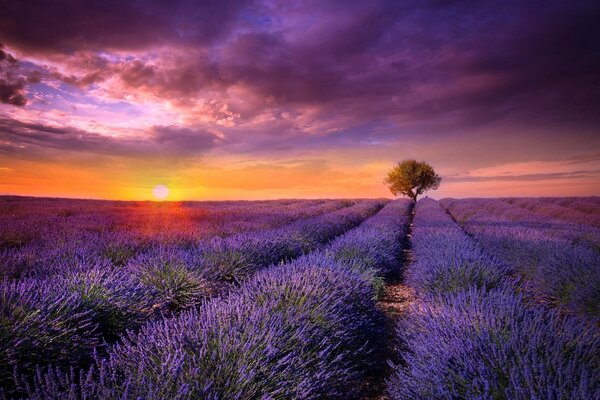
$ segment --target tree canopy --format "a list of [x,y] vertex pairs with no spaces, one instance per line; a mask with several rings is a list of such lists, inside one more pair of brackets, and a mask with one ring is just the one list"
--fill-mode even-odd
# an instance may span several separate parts
[[388,172],[385,181],[394,196],[401,194],[410,198],[416,202],[418,196],[428,190],[434,190],[438,188],[441,182],[441,177],[438,176],[430,165],[424,161],[418,161],[411,159],[400,162]]

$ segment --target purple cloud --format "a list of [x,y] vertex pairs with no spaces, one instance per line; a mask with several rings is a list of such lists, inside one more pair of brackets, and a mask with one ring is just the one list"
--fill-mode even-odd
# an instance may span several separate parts
[[24,106],[27,102],[24,93],[26,79],[18,74],[17,60],[10,54],[4,51],[2,43],[0,43],[0,103],[10,104],[17,106]]
[[150,156],[168,159],[183,157],[195,157],[203,154],[212,149],[220,139],[213,134],[201,129],[181,128],[173,126],[155,126],[145,132],[144,136],[136,137],[113,137],[70,127],[49,126],[42,123],[32,123],[0,118],[0,154],[24,157],[22,158],[51,156],[56,152],[77,152],[91,154],[125,157],[146,157]]

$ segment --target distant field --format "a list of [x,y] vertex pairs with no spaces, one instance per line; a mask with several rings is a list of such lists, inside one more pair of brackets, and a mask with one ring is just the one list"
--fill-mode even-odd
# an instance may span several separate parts
[[415,206],[407,200],[368,199],[150,203],[0,197],[0,398],[69,399],[600,399],[600,198],[421,199]]
[[314,217],[352,206],[357,201],[349,200],[301,200],[159,203],[149,202],[126,202],[17,198],[0,198],[0,250],[5,250],[2,260],[4,276],[15,277],[49,273],[49,269],[57,268],[60,272],[67,263],[70,268],[75,264],[84,266],[95,263],[106,263],[121,267],[137,255],[156,247],[180,249],[197,246],[200,241],[216,237],[224,237],[238,233],[262,230],[279,227],[304,218]]

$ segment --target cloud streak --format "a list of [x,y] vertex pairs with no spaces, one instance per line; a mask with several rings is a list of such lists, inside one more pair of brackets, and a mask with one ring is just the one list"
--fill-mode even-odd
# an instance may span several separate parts
[[20,155],[24,157],[38,157],[48,153],[59,152],[80,152],[100,155],[126,157],[157,157],[164,158],[193,157],[198,156],[212,149],[219,140],[217,136],[207,131],[171,126],[155,126],[149,129],[143,136],[131,137],[113,137],[72,128],[66,128],[28,122],[19,122],[8,119],[0,119],[0,154],[11,155]]

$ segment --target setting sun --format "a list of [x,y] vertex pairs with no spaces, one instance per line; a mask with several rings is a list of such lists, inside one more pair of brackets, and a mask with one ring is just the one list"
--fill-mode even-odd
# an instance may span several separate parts
[[154,197],[158,200],[164,200],[168,197],[169,193],[169,189],[164,185],[157,185],[153,188],[152,192]]

